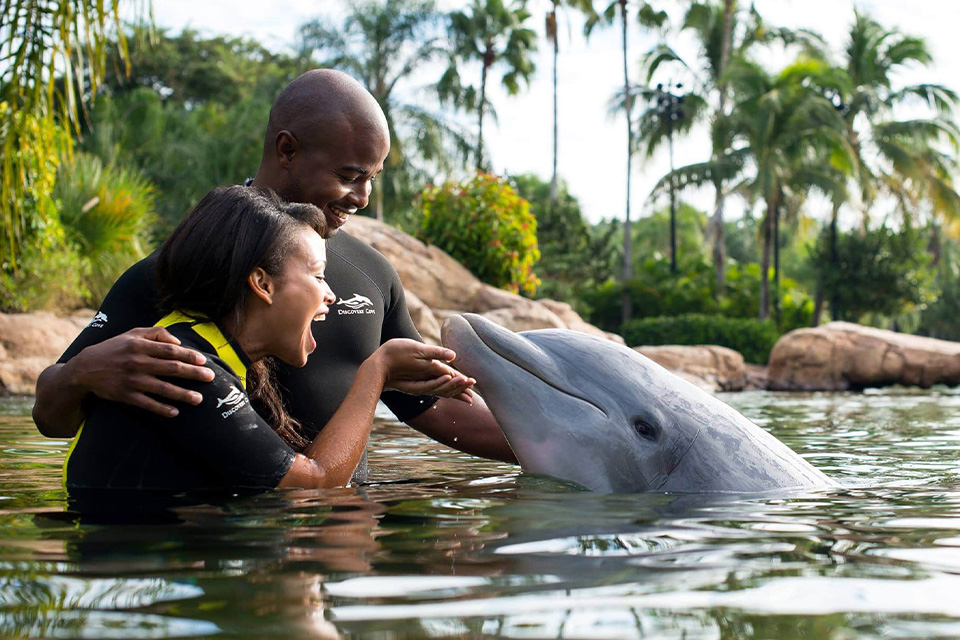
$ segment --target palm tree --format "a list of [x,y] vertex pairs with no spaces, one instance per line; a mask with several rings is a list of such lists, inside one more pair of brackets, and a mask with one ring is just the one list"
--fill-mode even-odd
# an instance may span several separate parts
[[[932,57],[924,40],[887,29],[865,14],[855,11],[841,65],[848,77],[847,90],[832,96],[843,114],[845,134],[859,170],[857,184],[865,214],[878,199],[891,199],[899,204],[907,222],[925,202],[934,216],[957,219],[960,215],[960,199],[951,177],[960,139],[960,132],[950,117],[959,97],[955,92],[939,84],[922,84],[894,87],[894,79],[900,70],[908,67],[930,65]],[[898,110],[912,103],[921,103],[932,111],[932,116],[897,120]],[[831,254],[838,261],[836,246],[838,207],[834,208],[830,222]],[[944,140],[951,146],[946,152],[939,147]],[[832,303],[832,313],[836,318],[840,310]]]
[[770,311],[769,272],[773,259],[775,283],[779,280],[779,223],[782,213],[788,209],[797,209],[807,191],[814,187],[831,197],[844,192],[846,177],[853,169],[852,154],[843,135],[842,116],[824,94],[828,91],[842,91],[844,76],[824,61],[802,56],[779,73],[771,74],[758,64],[741,59],[732,59],[724,80],[729,83],[736,101],[727,120],[732,133],[730,146],[709,161],[680,168],[662,178],[656,190],[661,191],[674,182],[680,185],[700,185],[737,178],[739,182],[734,188],[762,201],[764,207],[759,318],[766,319]]
[[[42,2],[4,2],[0,15],[0,96],[0,130],[4,139],[0,158],[0,186],[4,194],[0,201],[0,225],[3,229],[0,245],[0,267],[5,271],[14,270],[27,241],[35,244],[29,235],[57,225],[55,207],[51,195],[58,159],[70,156],[73,135],[79,132],[79,105],[85,95],[95,93],[107,69],[107,49],[113,38],[118,38],[121,51],[126,52],[126,43],[119,25],[120,0],[107,2],[90,0],[53,0]],[[39,242],[50,242],[50,238],[41,238]]]
[[[727,124],[729,94],[725,72],[732,59],[747,58],[755,45],[779,42],[786,44],[798,43],[811,50],[818,50],[824,47],[818,36],[807,32],[768,27],[754,7],[742,11],[735,0],[722,0],[722,3],[694,1],[685,13],[681,29],[695,35],[699,50],[696,61],[685,61],[670,47],[660,42],[643,57],[647,76],[647,83],[650,84],[666,64],[693,80],[691,91],[685,96],[686,112],[691,112],[695,100],[702,102],[707,108],[703,115],[709,118],[712,146],[711,157],[715,159],[731,144],[731,132]],[[724,232],[724,212],[728,186],[717,174],[712,182],[715,194],[714,209],[707,231],[711,243],[718,294],[724,287],[726,259]],[[645,118],[640,118],[641,125],[636,136],[649,157],[663,140],[663,132],[656,127],[644,127]]]
[[545,27],[546,36],[552,47],[553,131],[552,174],[550,196],[550,207],[556,207],[558,200],[559,179],[558,174],[559,123],[558,92],[558,65],[559,49],[558,26],[558,12],[562,4],[578,10],[588,15],[593,12],[592,0],[552,0],[551,7],[546,16]]
[[410,148],[416,140],[418,156],[426,161],[443,165],[458,151],[464,155],[469,145],[466,136],[437,111],[403,100],[412,77],[424,66],[436,61],[445,51],[440,29],[440,16],[431,0],[367,0],[353,5],[341,23],[334,26],[319,18],[304,25],[300,29],[302,54],[319,57],[323,66],[337,68],[356,77],[378,101],[387,119],[391,138],[391,149],[385,172],[375,193],[374,208],[377,219],[383,220],[385,191],[395,194],[403,190],[404,178],[424,173],[424,168],[415,165]]
[[[442,95],[457,105],[478,112],[478,132],[476,154],[476,169],[481,170],[485,168],[483,141],[484,115],[490,108],[486,93],[488,78],[496,66],[504,69],[501,81],[510,96],[519,92],[521,80],[528,84],[536,68],[531,56],[536,49],[536,33],[523,24],[531,17],[523,0],[517,0],[508,7],[503,0],[473,0],[466,10],[451,12],[450,17],[450,35],[453,41],[450,63],[437,86]],[[481,77],[479,89],[462,83],[459,64],[478,60],[481,64]]]
[[[624,229],[624,249],[622,279],[625,284],[632,277],[631,217],[632,156],[635,149],[632,117],[634,93],[629,77],[628,28],[629,21],[628,0],[613,0],[602,13],[590,12],[584,30],[588,37],[598,23],[612,24],[618,15],[620,19],[624,86],[623,87],[623,108],[627,123],[627,166]],[[656,9],[654,3],[642,1],[636,17],[642,26],[661,28],[667,21],[666,11]],[[622,302],[622,322],[627,322],[632,315],[631,302],[629,293],[625,287]]]

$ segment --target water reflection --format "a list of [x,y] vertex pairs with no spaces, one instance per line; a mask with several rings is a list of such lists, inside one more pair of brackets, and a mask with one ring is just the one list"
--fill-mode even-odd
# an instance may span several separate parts
[[371,445],[371,484],[326,492],[297,491],[194,501],[156,511],[80,512],[60,492],[59,466],[66,444],[37,436],[21,406],[0,411],[0,635],[8,637],[164,637],[216,635],[231,638],[347,637],[664,638],[743,638],[960,636],[960,611],[954,594],[960,586],[959,393],[943,390],[921,393],[897,391],[866,394],[739,394],[725,397],[844,485],[828,490],[760,496],[597,495],[548,479],[520,475],[515,467],[459,455],[389,421],[379,424]]

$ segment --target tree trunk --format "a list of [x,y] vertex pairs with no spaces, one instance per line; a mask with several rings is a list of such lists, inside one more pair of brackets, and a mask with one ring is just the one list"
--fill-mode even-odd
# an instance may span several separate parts
[[631,183],[633,140],[632,121],[632,107],[633,103],[629,80],[628,60],[628,42],[627,37],[628,31],[627,0],[619,0],[621,15],[623,66],[627,128],[627,151],[626,202],[624,232],[624,249],[622,278],[624,285],[622,300],[622,320],[625,324],[632,316],[632,306],[629,292],[626,285],[632,277],[631,201]]
[[478,128],[478,137],[476,169],[478,172],[484,170],[483,145],[483,124],[485,108],[485,91],[489,67],[486,61],[486,54],[482,69],[479,109]]
[[558,199],[558,71],[558,55],[559,51],[557,21],[557,11],[559,0],[553,0],[553,8],[547,18],[547,30],[548,38],[552,38],[553,44],[553,68],[552,72],[553,94],[553,144],[552,175],[550,193],[550,206],[551,210],[555,209]]
[[[715,206],[714,213],[709,222],[708,228],[712,242],[712,256],[715,270],[716,296],[721,296],[725,288],[725,276],[726,258],[724,216],[725,204],[725,196],[722,180],[714,181],[715,188]],[[719,81],[728,66],[732,42],[733,20],[736,10],[736,0],[723,0],[723,26],[719,67],[717,74],[719,97],[717,117],[722,118],[726,116],[726,101],[727,95],[726,84]],[[714,139],[713,158],[717,159],[723,150],[715,148],[718,140]]]
[[810,327],[818,327],[820,323],[820,319],[822,315],[823,309],[825,302],[825,297],[821,286],[817,286],[815,293],[815,304]]
[[715,297],[721,296],[725,288],[725,274],[726,260],[724,214],[725,200],[722,183],[718,182],[714,184],[716,189],[715,200],[715,210],[708,223],[708,234],[712,243],[712,256],[715,272],[715,278],[716,286]]
[[773,210],[773,226],[772,233],[773,237],[774,283],[772,302],[774,319],[779,327],[781,319],[780,296],[781,279],[780,260],[780,231],[779,206]]
[[383,222],[384,208],[384,201],[383,186],[377,186],[374,191],[375,193],[375,214],[376,220]]
[[[832,270],[835,274],[840,267],[838,245],[838,223],[839,207],[835,204],[832,214],[829,231],[830,253],[830,262]],[[832,320],[837,321],[841,319],[841,311],[838,296],[833,290],[830,301],[830,311]]]
[[769,316],[769,304],[770,300],[769,283],[769,274],[771,262],[771,255],[773,231],[773,216],[777,206],[775,200],[771,198],[767,202],[767,209],[762,223],[763,227],[763,238],[761,262],[760,291],[759,311],[758,316],[760,320],[766,320]]

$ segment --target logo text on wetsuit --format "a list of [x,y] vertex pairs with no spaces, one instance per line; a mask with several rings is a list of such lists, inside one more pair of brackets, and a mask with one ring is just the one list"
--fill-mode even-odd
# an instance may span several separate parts
[[98,311],[94,317],[88,325],[88,327],[93,328],[101,328],[105,326],[108,320],[107,315],[101,311]]
[[340,298],[336,303],[338,315],[352,315],[375,314],[376,312],[373,307],[373,303],[368,297],[355,293],[352,298],[346,299]]
[[246,404],[247,398],[236,386],[231,385],[230,390],[226,397],[218,399],[217,409],[226,404],[230,408],[220,414],[225,419],[232,415]]

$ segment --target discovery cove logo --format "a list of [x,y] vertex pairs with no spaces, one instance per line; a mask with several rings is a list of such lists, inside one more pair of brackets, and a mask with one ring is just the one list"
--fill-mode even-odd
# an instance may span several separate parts
[[245,405],[247,398],[236,386],[231,385],[230,390],[226,397],[218,399],[217,409],[224,405],[228,405],[229,409],[221,413],[222,417],[226,419]]
[[346,299],[340,298],[336,303],[338,315],[350,315],[375,314],[376,312],[373,306],[373,302],[367,297],[355,293],[352,298]]
[[105,326],[108,320],[107,315],[101,311],[98,311],[94,317],[88,325],[88,327],[95,328],[101,328]]

